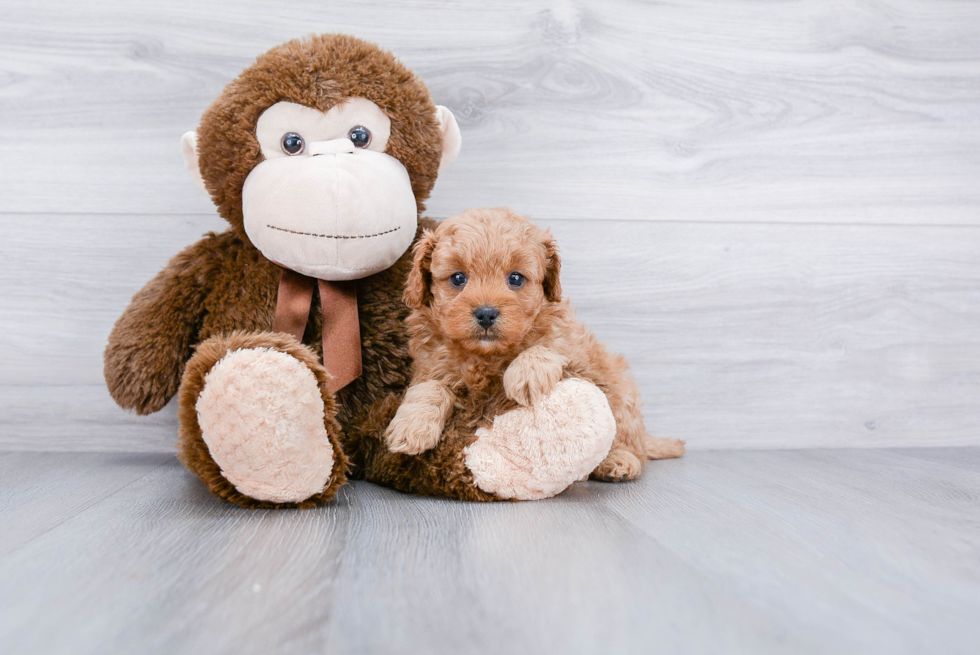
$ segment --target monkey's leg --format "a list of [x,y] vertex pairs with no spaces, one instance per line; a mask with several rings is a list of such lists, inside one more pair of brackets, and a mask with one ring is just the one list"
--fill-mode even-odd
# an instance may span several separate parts
[[352,461],[351,476],[410,493],[475,501],[493,501],[502,499],[475,487],[472,473],[465,466],[463,448],[475,439],[474,430],[457,416],[451,416],[447,422],[441,438],[436,446],[417,455],[389,452],[384,433],[396,414],[402,399],[402,395],[391,394],[370,405],[354,420],[344,436],[344,445]]
[[562,492],[575,482],[586,478],[609,453],[616,431],[616,423],[605,395],[594,383],[573,378],[560,381],[551,393],[528,407],[521,407],[496,416],[490,428],[481,428],[476,431],[477,439],[464,449],[465,463],[479,489],[505,499],[529,500],[547,498]]
[[458,409],[448,419],[441,439],[435,447],[416,456],[389,452],[382,434],[395,414],[401,398],[394,396],[376,402],[356,421],[347,435],[349,450],[354,462],[353,475],[406,492],[476,501],[543,499],[556,495],[588,475],[608,454],[615,435],[615,421],[604,393],[592,383],[577,378],[560,381],[552,392],[536,403],[497,414],[489,428],[476,428],[474,419]]
[[313,352],[289,335],[277,333],[235,333],[213,337],[199,345],[186,366],[179,394],[179,458],[215,495],[243,506],[269,508],[314,506],[330,500],[345,481],[347,460],[338,440],[340,432],[333,394],[325,389],[329,377]]

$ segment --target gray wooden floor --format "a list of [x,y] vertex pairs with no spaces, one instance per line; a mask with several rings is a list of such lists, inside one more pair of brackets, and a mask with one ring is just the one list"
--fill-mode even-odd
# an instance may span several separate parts
[[349,485],[332,505],[311,511],[243,511],[213,499],[169,454],[0,453],[0,639],[5,653],[258,653],[673,652],[976,653],[980,629],[980,448],[937,449],[742,451],[696,452],[681,460],[653,463],[636,484],[581,483],[558,498],[534,503],[477,505],[406,496],[364,482]]

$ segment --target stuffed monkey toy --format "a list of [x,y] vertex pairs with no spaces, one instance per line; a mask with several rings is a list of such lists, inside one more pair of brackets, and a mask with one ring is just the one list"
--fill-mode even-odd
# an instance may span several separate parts
[[[477,487],[461,451],[478,437],[467,429],[420,456],[387,452],[383,435],[408,384],[411,365],[402,296],[412,264],[411,249],[422,229],[436,224],[420,216],[440,170],[456,158],[462,138],[451,111],[434,105],[424,84],[387,51],[346,35],[322,35],[291,41],[268,51],[226,87],[203,114],[198,130],[183,136],[182,148],[190,172],[206,190],[231,228],[220,234],[210,233],[177,255],[134,298],[113,329],[105,352],[105,377],[111,395],[121,407],[145,414],[158,411],[177,393],[179,400],[179,459],[217,496],[246,507],[310,507],[330,500],[349,475],[411,492],[473,500],[500,500],[501,496]],[[537,468],[554,483],[547,462]],[[582,474],[566,473],[568,486]]]

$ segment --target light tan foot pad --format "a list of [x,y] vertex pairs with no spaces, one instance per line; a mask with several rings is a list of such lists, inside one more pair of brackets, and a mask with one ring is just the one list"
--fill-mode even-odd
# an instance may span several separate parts
[[519,408],[496,417],[491,428],[477,430],[478,439],[464,450],[466,465],[472,473],[476,486],[484,491],[505,499],[533,500],[551,497],[563,491],[573,483],[585,477],[601,463],[610,450],[616,430],[615,421],[604,393],[592,383],[577,379],[560,381],[555,389],[539,403],[527,408]]
[[222,473],[242,494],[260,500],[275,502],[300,502],[322,491],[329,480],[333,468],[334,452],[324,425],[324,403],[314,374],[306,365],[286,353],[264,348],[233,350],[212,367],[205,378],[205,385],[195,405],[203,439]]

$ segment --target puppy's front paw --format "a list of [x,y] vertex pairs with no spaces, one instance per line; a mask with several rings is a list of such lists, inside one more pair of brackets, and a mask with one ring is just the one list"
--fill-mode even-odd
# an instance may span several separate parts
[[416,403],[406,403],[401,405],[385,432],[385,438],[388,449],[392,452],[416,455],[431,449],[438,444],[444,425],[437,407]]
[[528,406],[536,403],[552,392],[562,377],[563,369],[567,362],[565,358],[551,349],[541,346],[534,346],[517,356],[506,369],[503,378],[504,391],[507,397],[523,406]]

